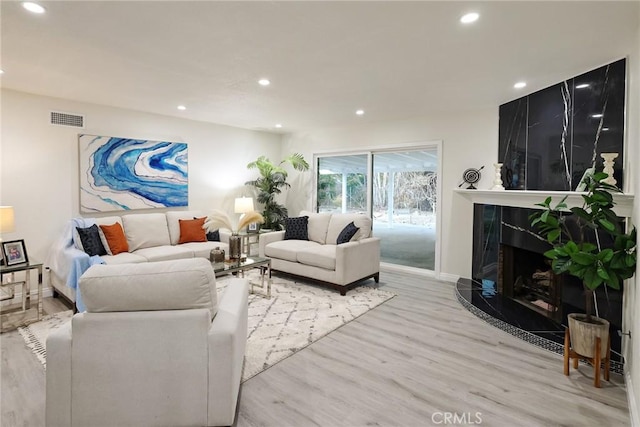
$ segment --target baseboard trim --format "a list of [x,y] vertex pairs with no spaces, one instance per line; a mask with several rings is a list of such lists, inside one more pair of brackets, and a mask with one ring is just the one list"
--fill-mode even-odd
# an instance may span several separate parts
[[461,276],[447,273],[440,273],[439,278],[441,280],[454,283],[457,283],[460,278],[460,277]]
[[397,272],[414,274],[426,277],[435,278],[436,276],[434,271],[425,269],[396,264],[386,263],[380,263],[380,270],[383,271]]
[[625,376],[629,409],[631,425],[633,427],[640,427],[640,409],[637,405],[637,401],[630,373],[628,371]]

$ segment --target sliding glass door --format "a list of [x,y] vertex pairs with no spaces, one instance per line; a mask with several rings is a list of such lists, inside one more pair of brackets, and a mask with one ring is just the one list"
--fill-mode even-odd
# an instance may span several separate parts
[[436,270],[438,183],[438,145],[395,151],[375,151],[359,154],[317,156],[316,197],[318,212],[357,212],[369,214],[373,220],[373,234],[381,239],[381,262],[430,270]]
[[322,157],[318,158],[317,171],[317,212],[368,213],[368,157],[366,153],[357,155]]

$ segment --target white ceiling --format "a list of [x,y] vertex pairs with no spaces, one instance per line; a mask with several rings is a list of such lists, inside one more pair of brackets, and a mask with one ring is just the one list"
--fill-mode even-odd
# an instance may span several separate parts
[[[20,91],[273,132],[275,123],[283,123],[282,132],[424,116],[432,112],[468,110],[495,106],[636,52],[639,2],[632,2],[306,2],[118,1],[58,1],[40,2],[48,9],[45,15],[34,15],[25,11],[17,1],[0,2],[2,87]],[[475,24],[464,26],[458,20],[467,11],[478,11],[482,17]],[[528,86],[519,92],[512,87],[517,80],[527,80]],[[263,76],[272,80],[271,87],[260,87],[256,81]],[[353,114],[358,107],[367,111],[363,117]],[[177,111],[178,103],[188,106],[186,111]]]

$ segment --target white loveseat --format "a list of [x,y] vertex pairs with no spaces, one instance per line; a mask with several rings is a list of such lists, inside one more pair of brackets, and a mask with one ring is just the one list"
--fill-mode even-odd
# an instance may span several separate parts
[[[91,265],[98,264],[114,265],[119,264],[140,263],[199,257],[208,258],[211,250],[218,247],[228,252],[228,238],[230,233],[220,230],[220,241],[192,242],[178,244],[180,237],[180,227],[179,220],[190,220],[207,216],[204,212],[194,210],[170,211],[162,213],[141,213],[91,218],[75,218],[69,221],[62,235],[52,248],[45,263],[49,273],[49,281],[55,293],[61,294],[72,303],[76,303],[79,310],[83,309],[81,301],[78,297],[78,282],[80,277]],[[128,251],[113,255],[91,256],[84,252],[75,228],[94,225],[111,225],[116,223],[121,224],[128,246]]]
[[211,264],[203,259],[182,259],[145,264],[93,265],[83,276],[80,282],[87,308],[86,312],[75,314],[70,322],[53,331],[47,338],[46,401],[46,426],[72,426],[227,426],[233,424],[237,403],[247,337],[248,284],[246,279],[230,279],[218,304],[214,274]]
[[[280,231],[261,234],[259,241],[259,253],[261,257],[271,258],[271,269],[299,276],[303,276],[328,285],[340,291],[342,295],[365,279],[374,278],[375,282],[379,282],[380,256],[380,239],[371,236],[372,223],[370,218],[363,214],[346,214],[316,213],[301,211],[300,217],[308,216],[307,240],[285,239],[285,231]],[[359,229],[347,243],[337,244],[338,236],[351,221]]]

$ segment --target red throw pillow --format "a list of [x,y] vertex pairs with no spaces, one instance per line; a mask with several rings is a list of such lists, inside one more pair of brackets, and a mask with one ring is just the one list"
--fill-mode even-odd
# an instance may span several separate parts
[[206,218],[204,217],[202,218],[198,218],[191,220],[179,220],[180,233],[180,237],[178,243],[179,244],[190,242],[207,242],[206,233],[203,227]]
[[118,253],[127,252],[129,251],[128,243],[121,225],[117,222],[111,225],[99,225],[104,234],[110,249],[113,255],[117,255]]

